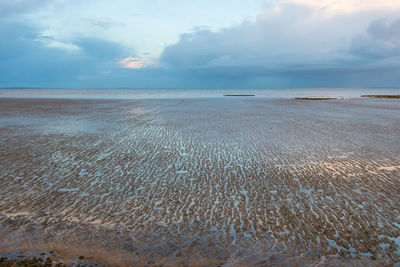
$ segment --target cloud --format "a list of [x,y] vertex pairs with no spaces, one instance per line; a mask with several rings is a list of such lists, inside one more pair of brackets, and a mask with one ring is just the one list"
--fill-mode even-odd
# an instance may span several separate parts
[[75,39],[74,42],[77,45],[82,48],[83,52],[88,56],[100,60],[109,60],[113,61],[124,56],[128,53],[131,54],[136,54],[132,50],[118,43],[97,38],[89,37],[81,37]]
[[1,22],[0,33],[0,57],[1,61],[8,60],[22,56],[29,51],[30,47],[33,45],[31,41],[36,38],[36,37],[39,32],[31,27],[27,26],[17,23]]
[[308,68],[326,68],[326,62],[332,63],[329,68],[343,60],[350,60],[349,56],[342,52],[343,40],[350,39],[353,35],[350,25],[346,30],[338,30],[337,24],[349,24],[358,18],[351,17],[329,18],[320,18],[316,20],[312,18],[312,9],[307,6],[292,4],[285,4],[278,12],[269,10],[258,17],[255,22],[245,22],[239,25],[216,32],[205,29],[196,29],[189,33],[181,34],[179,42],[165,48],[160,59],[168,67],[195,70],[214,68],[261,67],[266,70],[292,70]]
[[369,11],[384,10],[400,10],[400,1],[396,0],[386,0],[382,1],[376,0],[283,0],[279,2],[278,6],[282,4],[289,3],[293,3],[311,7],[319,12],[319,14],[329,16],[333,16],[342,13],[353,13]]
[[51,3],[51,0],[0,0],[0,16],[5,17],[12,16],[18,14],[20,14],[32,11],[42,8],[48,4]]
[[78,52],[82,49],[79,46],[70,42],[65,42],[58,40],[56,40],[50,37],[41,36],[35,40],[43,45],[42,46],[50,48],[55,48],[63,50],[68,52],[75,53],[73,52]]
[[[0,19],[0,86],[111,87],[192,87],[200,88],[213,87],[301,87],[348,86],[391,86],[400,84],[400,58],[399,39],[400,33],[399,2],[390,0],[383,2],[364,0],[278,0],[265,7],[256,19],[249,19],[241,23],[218,30],[212,30],[207,27],[197,27],[181,34],[178,41],[165,46],[159,39],[147,39],[139,37],[158,34],[168,36],[167,40],[174,40],[168,27],[176,29],[172,24],[165,25],[155,32],[150,31],[146,24],[140,28],[139,35],[130,28],[125,18],[117,16],[119,9],[109,13],[110,2],[85,1],[82,5],[86,8],[77,10],[74,2],[64,1],[30,0],[10,1],[0,0],[0,12],[10,12],[10,17]],[[152,23],[154,18],[149,16],[137,17],[130,24],[135,26],[140,22]],[[130,46],[136,47],[140,42],[146,48],[137,53]],[[45,5],[49,7],[42,12],[34,13]],[[160,58],[152,47],[162,50]],[[121,24],[111,17],[116,17],[126,24]],[[93,2],[100,6],[92,9]]]
[[105,29],[109,29],[114,27],[123,26],[124,24],[120,22],[109,17],[104,16],[100,16],[100,17],[93,18],[89,18],[88,21],[94,26],[99,27]]
[[400,16],[399,18],[390,20],[389,18],[378,19],[371,22],[368,27],[365,34],[359,34],[353,38],[350,48],[350,52],[355,55],[366,60],[373,61],[386,60],[397,61],[400,65]]
[[[160,57],[161,64],[168,69],[182,72],[182,75],[201,77],[206,80],[219,78],[227,80],[235,78],[237,83],[244,82],[258,86],[264,83],[268,85],[281,86],[352,86],[386,84],[399,84],[400,61],[397,59],[400,54],[400,19],[376,19],[392,15],[393,10],[385,9],[396,3],[382,4],[380,12],[370,12],[374,7],[373,1],[367,1],[356,10],[357,1],[349,1],[347,6],[343,6],[342,11],[328,16],[324,13],[328,10],[339,10],[339,6],[348,2],[340,1],[326,1],[326,7],[317,6],[322,1],[294,1],[281,2],[274,6],[268,6],[255,21],[247,21],[237,25],[217,31],[201,28],[182,34],[178,42],[166,47]],[[371,80],[371,73],[375,73],[375,80]]]
[[398,45],[400,42],[400,17],[396,19],[391,21],[387,18],[383,19],[379,19],[372,22],[369,26],[367,30],[368,34],[373,38],[391,42],[391,43],[395,43]]
[[[0,32],[0,47],[0,86],[48,86],[67,87],[71,85],[77,86],[82,81],[90,82],[107,72],[121,68],[117,63],[117,58],[122,58],[127,54],[126,48],[119,44],[94,38],[79,38],[77,37],[73,40],[54,40],[49,37],[45,38],[42,37],[39,30],[33,27],[16,23],[3,23]],[[134,54],[131,50],[129,54]]]

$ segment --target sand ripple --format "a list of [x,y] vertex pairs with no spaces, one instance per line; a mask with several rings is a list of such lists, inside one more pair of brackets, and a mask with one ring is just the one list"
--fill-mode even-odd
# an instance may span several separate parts
[[139,262],[144,259],[155,262],[168,258],[171,262],[180,263],[178,254],[192,264],[203,258],[205,263],[257,264],[278,261],[282,263],[323,263],[332,257],[377,259],[389,264],[400,261],[400,104],[393,102],[392,106],[364,105],[361,100],[328,103],[231,99],[205,100],[82,101],[52,100],[21,100],[1,100],[0,189],[0,250],[36,248],[66,250],[72,246],[93,254],[89,247],[101,248],[109,261],[120,263]]

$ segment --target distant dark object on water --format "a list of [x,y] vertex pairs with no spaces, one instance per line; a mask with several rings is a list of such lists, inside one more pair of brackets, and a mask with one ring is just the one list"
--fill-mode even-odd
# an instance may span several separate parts
[[224,94],[226,95],[222,95],[225,96],[237,97],[250,96],[256,96],[253,94]]
[[365,97],[380,98],[400,98],[400,95],[361,95],[361,97]]
[[294,99],[299,100],[335,100],[339,98],[322,98],[306,97],[298,97]]

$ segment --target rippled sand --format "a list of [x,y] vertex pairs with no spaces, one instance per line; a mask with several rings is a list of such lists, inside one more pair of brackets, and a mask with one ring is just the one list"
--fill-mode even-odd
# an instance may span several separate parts
[[100,264],[225,265],[295,265],[299,264],[390,265],[400,260],[400,101],[391,99],[354,99],[327,101],[267,100],[258,98],[206,98],[202,99],[110,100],[0,99],[0,255],[18,251],[54,251],[67,262],[83,255]]

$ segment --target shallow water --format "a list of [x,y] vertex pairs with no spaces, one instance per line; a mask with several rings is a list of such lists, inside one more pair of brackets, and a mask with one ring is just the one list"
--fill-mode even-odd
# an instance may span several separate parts
[[54,250],[67,259],[85,254],[112,264],[152,263],[203,265],[324,264],[378,265],[400,262],[400,101],[393,99],[362,99],[354,97],[331,101],[299,101],[279,97],[227,98],[208,97],[170,97],[163,99],[94,100],[40,99],[0,99],[0,212],[0,252]]
[[183,99],[214,98],[224,98],[224,95],[235,94],[244,94],[255,95],[251,98],[274,99],[289,99],[297,97],[323,97],[346,98],[357,98],[361,95],[371,95],[375,94],[386,95],[399,95],[400,88],[305,88],[290,88],[268,89],[178,89],[122,89],[36,89],[23,88],[19,89],[12,89],[0,88],[0,98],[41,98],[64,99],[104,99],[108,100],[125,99]]

